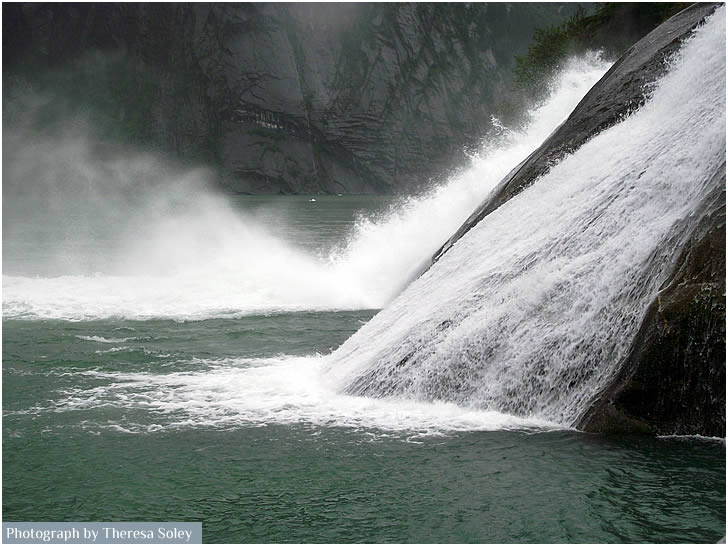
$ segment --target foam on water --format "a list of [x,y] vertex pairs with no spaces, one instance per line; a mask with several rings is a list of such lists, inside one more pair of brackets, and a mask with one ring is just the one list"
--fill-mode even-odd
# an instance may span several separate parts
[[713,442],[725,444],[726,442],[726,438],[722,437],[705,436],[697,434],[691,435],[679,435],[676,434],[672,435],[660,435],[656,437],[663,439],[676,440],[694,441],[696,440],[708,442]]
[[513,429],[524,430],[547,430],[559,427],[542,420],[520,418],[494,412],[465,409],[446,402],[427,403],[404,400],[381,400],[343,395],[332,390],[319,380],[323,360],[319,357],[281,357],[272,359],[245,359],[214,362],[199,361],[195,365],[200,371],[163,374],[88,371],[70,372],[73,376],[101,383],[97,387],[68,389],[53,405],[24,410],[25,413],[64,412],[104,409],[104,417],[113,416],[113,410],[121,410],[126,417],[119,420],[84,422],[85,428],[108,427],[128,433],[150,432],[191,427],[213,427],[228,428],[277,424],[299,424],[380,430],[411,435],[429,435],[460,431]]
[[101,336],[91,336],[77,335],[76,338],[84,341],[88,341],[102,343],[107,343],[109,344],[125,342],[136,338],[105,338]]
[[[526,157],[567,115],[609,66],[595,56],[573,60],[555,84],[551,100],[532,112],[532,123],[522,131],[504,131],[499,140],[473,159],[473,167],[422,197],[409,199],[382,217],[363,219],[356,224],[344,245],[324,258],[301,249],[269,232],[261,222],[233,208],[226,198],[207,190],[201,173],[169,174],[169,169],[152,157],[109,157],[97,155],[83,131],[58,139],[28,141],[20,130],[8,136],[5,178],[48,201],[43,209],[56,216],[50,235],[56,237],[58,260],[49,271],[3,274],[3,316],[80,320],[117,316],[135,319],[156,318],[197,319],[289,310],[373,309],[385,306],[411,279],[512,167]],[[17,230],[9,219],[21,201],[13,194],[4,195],[4,258],[10,251]],[[33,244],[19,246],[17,252],[33,266]],[[104,240],[99,225],[110,228],[114,235]],[[52,223],[46,214],[34,224]]]
[[446,400],[465,406],[570,424],[575,423],[591,399],[616,370],[638,328],[649,302],[655,298],[680,239],[676,230],[682,221],[694,214],[707,194],[721,189],[710,185],[714,173],[725,160],[725,8],[721,8],[673,59],[671,70],[658,84],[650,101],[635,114],[589,141],[530,187],[478,223],[400,296],[328,357],[327,377],[344,392],[379,397],[393,396],[424,400]]

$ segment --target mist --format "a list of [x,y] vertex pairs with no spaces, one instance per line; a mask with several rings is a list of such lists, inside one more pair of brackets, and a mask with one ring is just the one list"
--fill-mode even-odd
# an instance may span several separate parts
[[[433,254],[513,166],[527,156],[562,120],[609,65],[596,56],[574,59],[554,82],[552,98],[530,112],[530,124],[521,130],[501,129],[500,135],[471,158],[471,166],[423,195],[398,199],[379,214],[360,215],[334,245],[310,249],[284,234],[295,231],[283,209],[242,210],[232,195],[222,192],[211,169],[182,166],[161,155],[107,139],[84,112],[64,110],[63,102],[54,110],[53,98],[29,91],[16,97],[4,111],[3,260],[4,311],[61,317],[119,316],[163,316],[195,318],[266,311],[316,309],[378,309],[389,303],[428,263]],[[54,120],[44,125],[43,117]]]

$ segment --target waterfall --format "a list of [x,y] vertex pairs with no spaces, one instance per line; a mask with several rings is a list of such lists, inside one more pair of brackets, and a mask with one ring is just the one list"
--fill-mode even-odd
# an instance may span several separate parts
[[[678,52],[644,106],[617,125],[599,134],[469,230],[432,267],[404,289],[400,289],[517,163],[529,155],[560,123],[608,67],[599,61],[577,61],[561,76],[549,101],[533,112],[533,123],[522,132],[510,132],[475,159],[471,168],[422,197],[410,199],[381,217],[361,219],[345,242],[326,257],[305,251],[267,231],[261,219],[241,214],[221,196],[206,191],[195,173],[179,174],[144,157],[98,157],[71,134],[64,140],[24,147],[18,133],[8,132],[4,178],[28,190],[38,189],[26,175],[61,182],[46,195],[54,205],[54,189],[76,201],[68,224],[34,216],[4,192],[4,258],[19,269],[3,272],[4,318],[92,320],[106,317],[200,319],[303,309],[328,310],[387,306],[334,352],[324,355],[192,359],[180,369],[119,370],[81,369],[70,372],[94,383],[71,390],[42,411],[80,410],[99,407],[141,411],[154,417],[123,425],[136,433],[171,427],[296,423],[432,433],[447,431],[571,427],[593,397],[617,371],[647,310],[669,272],[671,259],[706,195],[716,192],[712,175],[725,161],[725,8],[721,8]],[[19,247],[30,255],[12,256],[13,236],[27,226],[58,234],[64,251],[78,251],[78,270],[24,270],[38,251],[32,244]],[[99,358],[125,350],[131,334],[101,334],[93,328],[76,336],[79,343],[97,345]],[[88,220],[94,215],[129,237],[87,241],[85,236],[98,234]],[[130,185],[132,202],[116,190]],[[30,217],[27,223],[10,223],[9,216]]]
[[711,190],[711,176],[725,160],[725,8],[721,8],[683,46],[671,60],[668,73],[657,83],[647,104],[615,126],[595,136],[525,190],[479,222],[395,300],[326,359],[327,378],[339,391],[366,396],[454,402],[461,406],[547,420],[567,425],[575,423],[595,393],[615,374],[630,345],[649,304],[669,272],[670,260],[681,241],[679,229]]
[[[472,159],[472,167],[420,196],[403,199],[382,214],[361,218],[338,246],[323,254],[303,248],[271,231],[270,219],[236,209],[228,197],[212,192],[205,172],[175,170],[153,155],[97,153],[85,124],[72,124],[62,136],[43,138],[31,131],[11,130],[4,142],[3,311],[6,317],[84,320],[112,317],[197,320],[276,312],[311,310],[379,309],[393,299],[512,167],[525,158],[560,124],[610,65],[594,55],[572,60],[554,82],[551,98],[529,113],[530,123],[521,130],[506,130]],[[278,212],[276,221],[287,222]]]

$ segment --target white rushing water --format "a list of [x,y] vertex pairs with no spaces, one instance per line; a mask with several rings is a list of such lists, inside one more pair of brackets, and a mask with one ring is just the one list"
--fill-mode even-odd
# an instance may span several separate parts
[[[24,412],[80,411],[103,407],[110,421],[81,423],[88,428],[106,427],[132,433],[183,427],[228,427],[302,423],[424,434],[452,431],[564,427],[573,424],[591,395],[614,370],[664,275],[663,267],[673,248],[666,242],[679,221],[691,215],[707,190],[708,177],[725,157],[725,8],[677,56],[669,74],[656,86],[652,101],[625,121],[595,137],[530,187],[475,226],[421,277],[331,355],[188,362],[187,371],[134,373],[77,369],[55,373],[83,376],[97,386],[66,389],[61,400]],[[251,273],[240,258],[204,255],[199,275],[212,274],[213,278],[198,280],[194,268],[170,274],[161,262],[158,275],[39,278],[4,277],[4,312],[16,315],[79,318],[114,315],[198,318],[266,309],[382,306],[458,226],[497,182],[562,121],[606,67],[582,62],[574,65],[526,134],[511,134],[509,142],[477,159],[469,172],[378,222],[361,224],[347,247],[327,263],[288,247],[264,232],[247,232],[262,239],[254,255],[273,278]],[[79,336],[79,342],[98,345],[98,352],[127,350],[127,337]],[[220,217],[218,200],[210,222],[244,222],[233,211]],[[222,236],[220,250],[234,252],[243,242]],[[243,267],[238,287],[225,263]],[[290,293],[273,288],[284,280],[292,282]],[[303,288],[285,269],[313,284]],[[156,248],[156,238],[149,237],[149,248]]]
[[[57,253],[56,261],[42,271],[15,271],[3,275],[3,316],[81,320],[108,317],[198,319],[290,310],[376,309],[385,306],[404,287],[510,169],[536,148],[564,119],[609,66],[595,56],[573,60],[555,83],[551,99],[531,113],[532,123],[522,131],[506,131],[498,144],[484,150],[470,169],[422,197],[411,199],[382,217],[360,220],[342,247],[325,258],[303,250],[271,233],[260,220],[235,209],[225,197],[213,193],[204,185],[204,172],[176,173],[153,157],[116,157],[97,153],[84,129],[67,131],[63,138],[43,140],[19,131],[10,132],[6,138],[4,176],[22,189],[13,194],[4,194],[4,258],[11,254],[15,237],[28,239],[15,251],[32,267],[35,261],[48,261],[48,256],[34,256],[33,229],[45,228]],[[34,218],[33,206],[23,206],[28,193],[34,199],[44,198],[42,218]],[[22,223],[7,220],[19,209]]]
[[650,101],[635,114],[586,143],[531,186],[489,215],[457,242],[438,262],[329,357],[328,376],[343,392],[369,396],[456,402],[465,407],[487,409],[567,424],[575,423],[594,394],[614,372],[629,347],[647,307],[665,277],[676,242],[670,240],[678,223],[693,214],[710,189],[709,179],[725,159],[725,7],[691,38],[672,62],[671,70],[658,84]]

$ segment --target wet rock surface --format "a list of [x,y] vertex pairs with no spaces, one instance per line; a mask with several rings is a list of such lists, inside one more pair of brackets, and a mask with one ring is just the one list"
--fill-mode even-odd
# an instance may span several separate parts
[[619,122],[625,115],[644,104],[651,85],[665,72],[669,55],[679,49],[681,43],[697,25],[716,9],[717,4],[695,4],[667,21],[646,36],[626,52],[584,98],[569,117],[536,151],[509,173],[493,192],[433,257],[433,262],[474,225],[548,171],[553,164],[574,151],[599,132]]
[[[597,397],[577,425],[584,430],[598,432],[649,432],[663,434],[697,434],[725,437],[725,177],[725,163],[714,173],[716,191],[706,200],[697,217],[689,218],[680,231],[685,237],[675,257],[668,280],[650,306],[619,373]],[[694,28],[716,9],[717,4],[695,4],[664,23],[632,47],[585,97],[567,120],[538,149],[507,176],[490,196],[433,258],[433,263],[473,226],[549,170],[550,166],[601,131],[619,122],[622,117],[643,103],[651,85],[664,73],[667,59]]]
[[596,432],[650,431],[662,434],[699,434],[709,436],[725,437],[726,325],[725,291],[726,283],[725,162],[714,174],[717,190],[705,201],[699,221],[695,222],[668,279],[649,308],[631,350],[617,377],[597,399],[582,419],[580,425],[584,430]]

